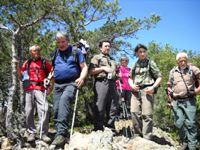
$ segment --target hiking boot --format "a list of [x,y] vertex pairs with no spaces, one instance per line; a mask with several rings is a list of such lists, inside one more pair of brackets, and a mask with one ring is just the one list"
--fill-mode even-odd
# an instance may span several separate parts
[[188,150],[188,146],[187,143],[183,143],[180,148],[177,149],[179,150]]
[[64,144],[65,140],[65,137],[62,135],[57,135],[55,139],[53,140],[52,145],[60,145]]
[[45,134],[43,135],[42,136],[42,140],[47,143],[48,143],[52,140]]
[[32,134],[29,134],[27,138],[27,142],[31,142],[35,141],[35,134],[31,133]]

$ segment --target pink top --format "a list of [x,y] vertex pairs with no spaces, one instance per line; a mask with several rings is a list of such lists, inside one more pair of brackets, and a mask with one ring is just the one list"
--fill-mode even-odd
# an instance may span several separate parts
[[[120,66],[118,69],[119,71],[119,75],[122,83],[121,84],[122,90],[131,90],[131,88],[128,82],[128,80],[130,72],[130,68],[124,66]],[[119,80],[117,80],[116,83],[117,89],[120,89],[119,82]]]

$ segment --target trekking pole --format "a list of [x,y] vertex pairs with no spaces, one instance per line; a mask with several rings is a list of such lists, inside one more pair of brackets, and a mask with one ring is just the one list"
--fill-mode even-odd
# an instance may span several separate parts
[[70,138],[70,140],[73,132],[74,123],[75,119],[75,116],[77,104],[78,99],[79,89],[77,89],[76,94],[75,102],[74,106],[74,110],[73,115],[71,127]]
[[[122,99],[121,97],[122,103],[122,108],[124,120],[125,119],[129,118],[127,116],[127,110],[124,97],[122,95],[122,91],[123,93],[122,89],[121,82],[119,79],[119,84],[121,95]],[[125,129],[125,136],[128,137],[128,131],[126,127],[124,127]]]
[[168,121],[170,122],[171,118],[171,114],[172,108],[173,107],[171,103],[171,101],[169,97],[168,89],[165,89],[166,91],[168,102],[167,106],[169,109],[169,117]]
[[44,98],[44,104],[43,102],[44,108],[44,112],[42,114],[42,119],[40,123],[40,141],[42,138],[42,132],[43,128],[44,118],[46,113],[45,108],[46,110],[46,100],[47,94],[47,90],[45,87]]

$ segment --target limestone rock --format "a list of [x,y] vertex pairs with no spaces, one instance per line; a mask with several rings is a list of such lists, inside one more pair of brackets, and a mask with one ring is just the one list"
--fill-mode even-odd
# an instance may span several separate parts
[[10,140],[7,138],[2,138],[2,140],[1,149],[6,150],[10,150],[12,148]]

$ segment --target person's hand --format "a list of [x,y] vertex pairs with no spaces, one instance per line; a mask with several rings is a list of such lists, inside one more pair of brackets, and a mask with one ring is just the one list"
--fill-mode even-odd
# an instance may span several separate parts
[[47,88],[50,84],[50,79],[46,78],[44,80],[44,87]]
[[147,94],[153,94],[154,92],[154,87],[152,86],[149,87],[144,90]]
[[109,73],[113,72],[114,71],[110,68],[112,67],[105,66],[100,67],[106,72]]
[[118,77],[122,78],[120,77],[122,77],[121,71],[118,75]]
[[78,88],[81,88],[82,87],[84,83],[84,79],[80,78],[79,78],[75,80],[75,82]]
[[134,91],[138,92],[140,88],[139,87],[138,85],[133,85],[133,88],[132,86],[133,91]]
[[50,83],[50,85],[47,89],[47,95],[48,95],[52,92],[53,88],[53,87]]
[[171,101],[168,101],[167,106],[168,108],[172,109],[173,106]]

